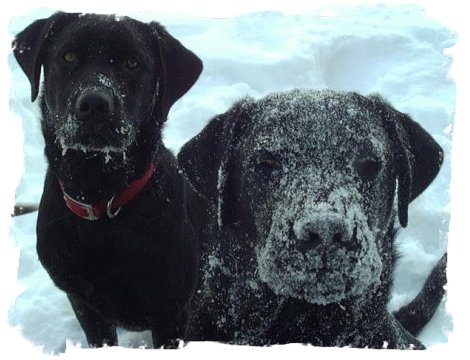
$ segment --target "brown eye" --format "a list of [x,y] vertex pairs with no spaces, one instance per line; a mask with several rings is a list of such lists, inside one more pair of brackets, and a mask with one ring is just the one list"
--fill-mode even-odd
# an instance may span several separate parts
[[359,158],[354,165],[356,171],[361,178],[365,181],[371,181],[377,176],[380,171],[382,166],[380,161],[376,158]]
[[139,63],[137,58],[133,56],[129,57],[126,63],[126,66],[131,69],[134,69],[138,67]]
[[264,158],[266,159],[261,159],[257,164],[257,169],[259,173],[265,176],[269,176],[274,172],[281,169],[282,167],[281,163],[278,161],[274,159],[270,158]]
[[273,159],[264,159],[259,162],[259,165],[269,168],[276,169],[280,167],[280,163],[277,161]]
[[255,171],[264,176],[269,176],[273,173],[278,170],[282,170],[282,164],[279,155],[270,151],[265,150],[261,150],[253,157],[253,161],[252,163]]
[[63,57],[66,62],[71,63],[75,62],[77,58],[76,54],[74,52],[70,51],[70,52],[65,53]]

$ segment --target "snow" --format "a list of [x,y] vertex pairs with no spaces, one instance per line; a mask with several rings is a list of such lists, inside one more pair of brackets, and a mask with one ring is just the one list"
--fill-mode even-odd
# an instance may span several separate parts
[[[228,109],[232,103],[248,95],[258,99],[270,92],[298,88],[330,88],[338,90],[354,90],[364,94],[379,92],[397,109],[409,114],[434,136],[445,151],[445,159],[440,174],[429,188],[409,206],[409,226],[399,233],[401,259],[390,309],[396,309],[413,298],[436,262],[445,251],[447,244],[451,204],[449,195],[452,137],[459,137],[453,125],[456,93],[454,81],[447,76],[451,65],[451,50],[457,38],[447,27],[414,5],[393,6],[361,4],[348,6],[323,5],[308,12],[264,12],[222,17],[195,16],[187,13],[125,12],[130,16],[144,21],[157,20],[204,61],[204,72],[194,87],[172,107],[164,135],[165,144],[175,152],[189,139],[200,131],[211,117]],[[9,307],[8,320],[24,337],[47,353],[69,351],[71,344],[86,344],[85,339],[64,294],[56,289],[39,263],[35,251],[35,214],[13,218],[12,234],[20,251],[18,281],[22,292]],[[10,92],[10,109],[23,123],[23,133],[15,136],[24,138],[24,173],[17,187],[15,202],[37,202],[40,198],[46,166],[43,154],[43,144],[37,119],[39,112],[36,104],[31,104],[29,83],[9,52],[8,58],[13,86]],[[419,338],[427,347],[436,348],[447,341],[447,332],[452,329],[452,320],[443,303],[437,314]],[[35,19],[48,16],[53,10],[39,8],[26,14],[17,12],[11,19],[8,29],[10,35],[16,34]],[[149,332],[137,333],[119,331],[119,339],[122,346],[139,347],[151,342]],[[192,7],[193,14],[202,12]],[[238,5],[238,9],[246,9],[246,5]],[[234,10],[238,14],[244,10]]]
[[222,219],[221,208],[223,205],[223,199],[221,195],[222,193],[222,186],[225,182],[226,177],[225,168],[226,163],[222,163],[218,170],[218,181],[217,183],[218,199],[217,218],[218,226],[222,228]]

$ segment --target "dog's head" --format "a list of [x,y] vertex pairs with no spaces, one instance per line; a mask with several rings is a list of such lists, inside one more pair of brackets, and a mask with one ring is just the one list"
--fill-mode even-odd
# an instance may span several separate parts
[[13,43],[15,57],[30,81],[32,102],[38,97],[41,69],[44,69],[44,92],[42,97],[43,127],[46,143],[57,143],[64,155],[68,150],[86,153],[107,153],[103,159],[107,161],[116,154],[121,154],[119,161],[125,160],[126,154],[137,142],[143,143],[158,134],[172,104],[194,84],[202,69],[202,64],[198,57],[184,47],[156,22],[146,24],[129,18],[106,15],[63,13],[57,13],[50,17],[35,21],[18,35]]
[[[319,304],[326,304],[360,296],[367,289],[379,285],[384,261],[391,246],[383,243],[394,222],[394,201],[397,188],[399,222],[406,227],[408,204],[426,188],[438,172],[442,159],[442,150],[426,132],[406,115],[395,110],[377,96],[365,97],[356,94],[328,91],[296,91],[273,94],[258,101],[244,100],[223,115],[216,118],[194,139],[184,146],[179,156],[180,164],[194,186],[214,202],[218,209],[218,221],[221,228],[237,224],[236,229],[243,232],[255,229],[250,241],[237,245],[250,247],[256,252],[257,274],[275,293]],[[240,240],[247,241],[244,233]]]

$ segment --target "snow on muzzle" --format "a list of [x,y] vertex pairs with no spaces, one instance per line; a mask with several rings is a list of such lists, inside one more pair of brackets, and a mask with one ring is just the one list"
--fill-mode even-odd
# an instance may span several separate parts
[[377,231],[369,228],[367,218],[361,205],[361,196],[355,186],[339,186],[329,193],[327,198],[318,200],[306,190],[299,190],[298,184],[293,184],[292,188],[285,191],[286,197],[273,211],[272,223],[264,243],[259,245],[256,250],[259,276],[276,294],[302,299],[308,302],[322,305],[361,295],[367,288],[379,285],[382,263],[375,240]]
[[81,151],[85,153],[90,152],[102,152],[107,154],[112,153],[124,153],[133,142],[136,135],[136,129],[126,115],[123,97],[110,79],[100,75],[98,83],[89,84],[84,87],[79,87],[71,98],[68,107],[69,111],[65,122],[57,130],[57,139],[61,145],[64,154],[69,150]]

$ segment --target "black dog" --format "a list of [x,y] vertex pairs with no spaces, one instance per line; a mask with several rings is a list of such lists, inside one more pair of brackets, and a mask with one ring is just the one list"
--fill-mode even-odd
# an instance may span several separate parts
[[[200,286],[194,301],[194,310],[187,334],[187,340],[213,340],[241,344],[261,345],[296,342],[324,346],[345,346],[383,348],[423,348],[422,344],[408,332],[386,311],[397,255],[394,243],[396,213],[394,201],[396,195],[399,223],[406,227],[408,204],[428,186],[439,170],[443,156],[440,146],[416,123],[406,115],[395,110],[378,96],[367,97],[347,92],[295,90],[290,92],[272,94],[258,101],[246,99],[236,104],[227,112],[211,120],[203,131],[183,147],[178,157],[179,164],[195,188],[212,201],[214,230],[203,246]],[[445,281],[445,277],[436,274],[433,281]]]
[[196,81],[202,69],[201,60],[175,40],[158,22],[147,24],[125,17],[85,14],[57,13],[48,18],[36,21],[19,34],[13,44],[15,57],[31,83],[32,101],[38,96],[41,68],[44,67],[44,86],[40,98],[45,151],[49,166],[39,209],[37,228],[37,248],[40,260],[56,285],[66,292],[90,346],[117,345],[116,325],[133,330],[152,329],[154,347],[175,344],[174,339],[181,338],[189,301],[195,288],[198,262],[197,240],[188,220],[186,205],[186,183],[178,171],[175,157],[162,144],[161,130],[170,108]]

